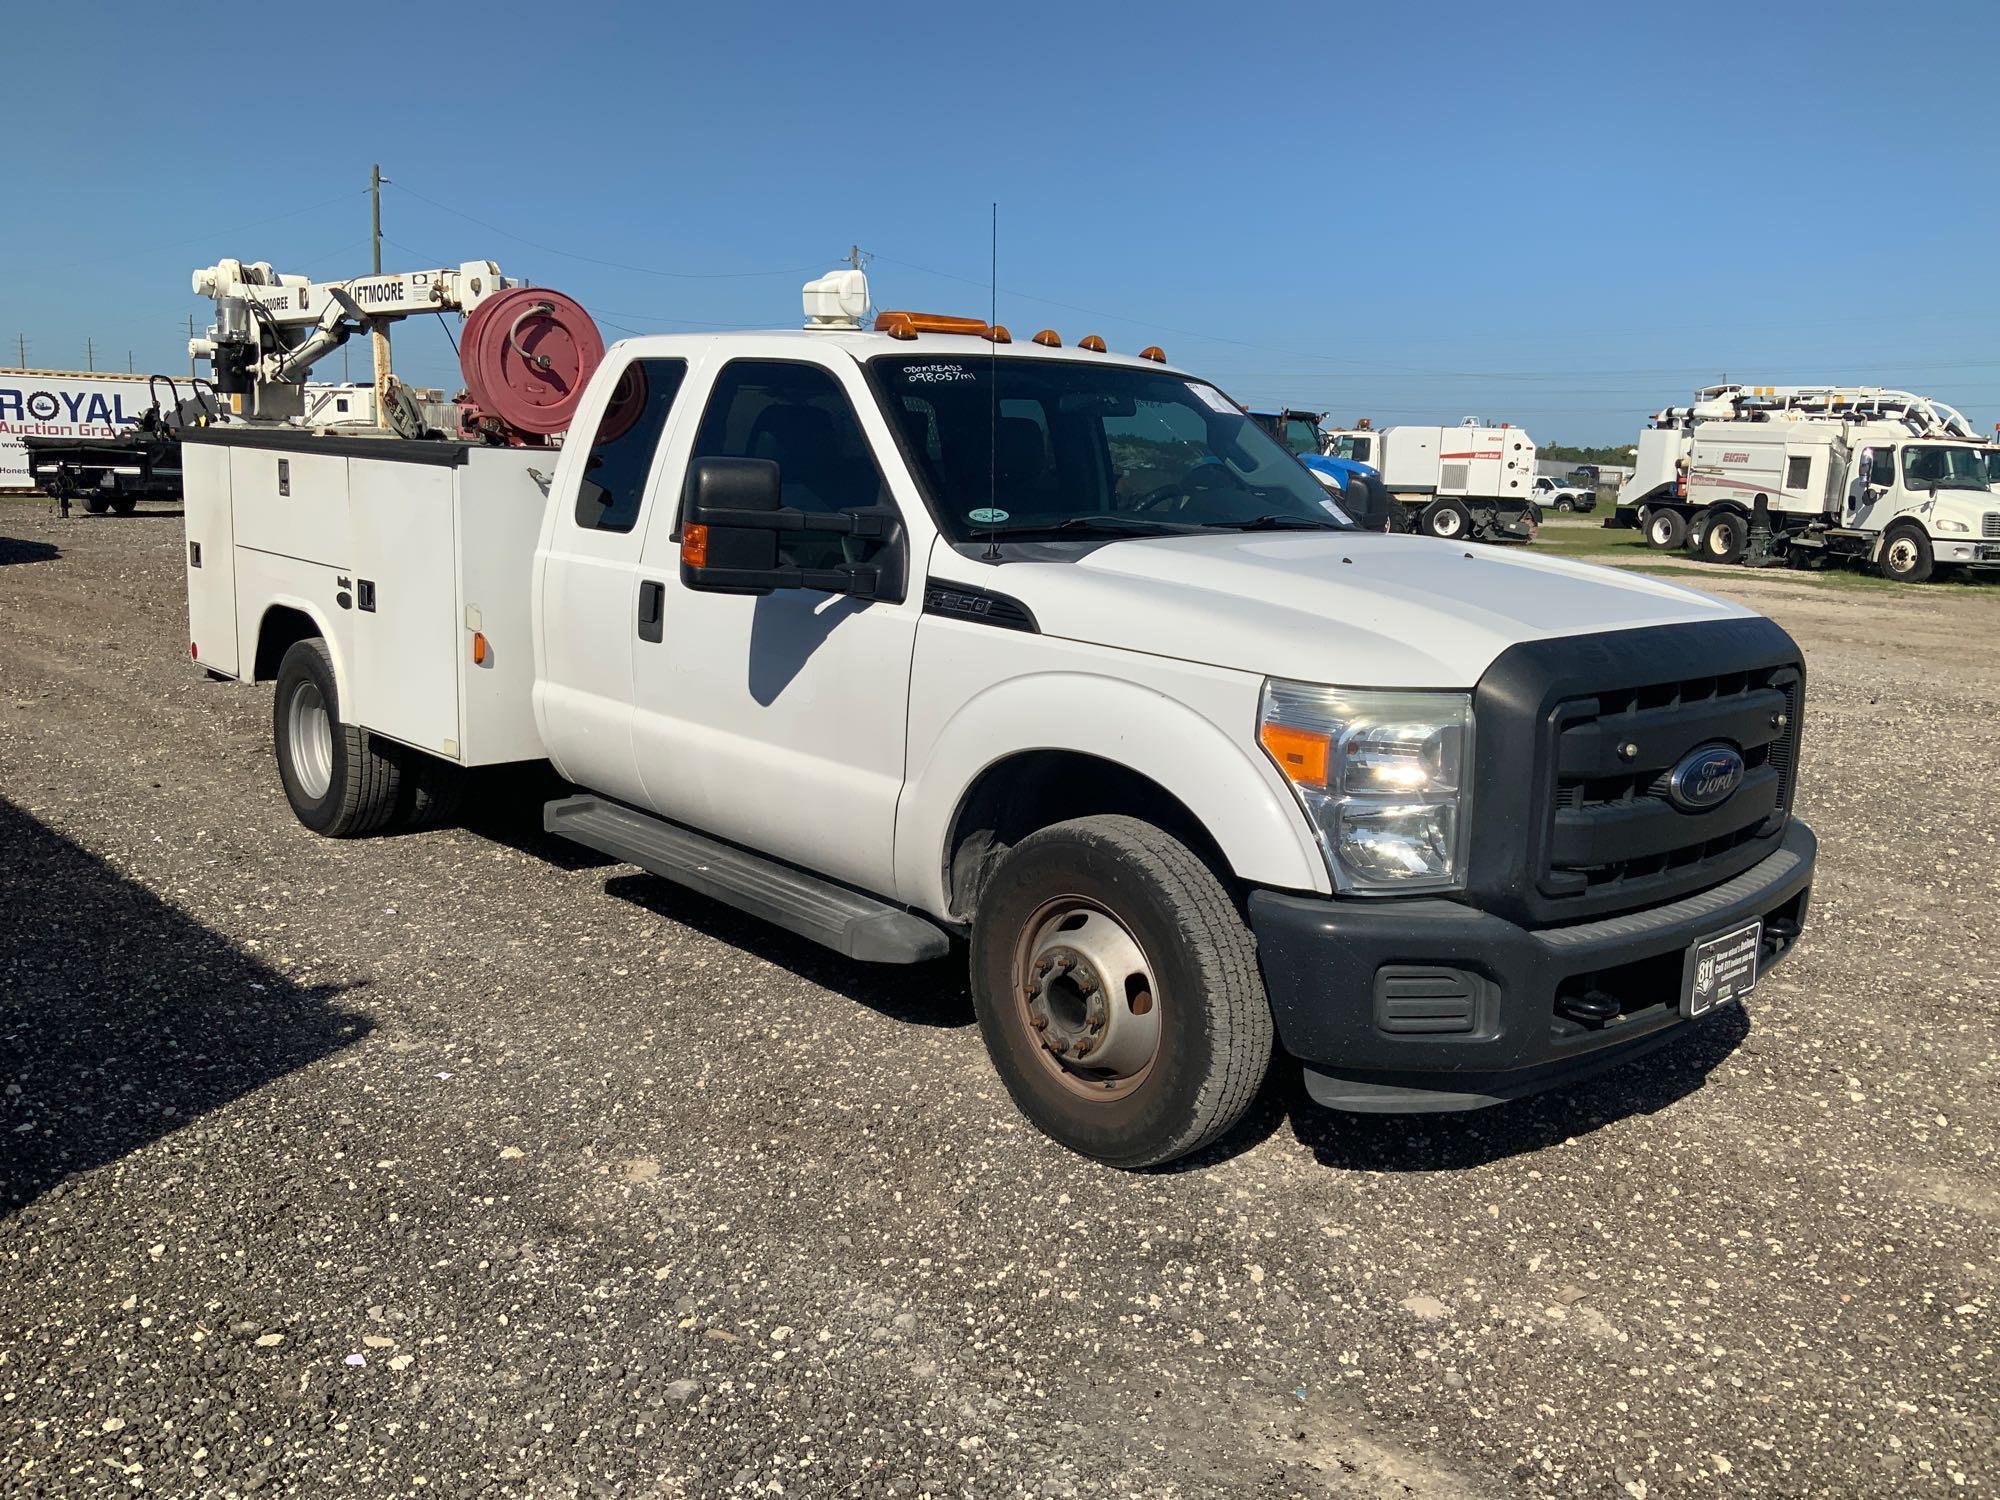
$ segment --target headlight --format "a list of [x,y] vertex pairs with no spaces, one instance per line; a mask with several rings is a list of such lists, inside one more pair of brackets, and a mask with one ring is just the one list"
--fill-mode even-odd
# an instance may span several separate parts
[[1952,533],[1966,533],[1970,529],[1967,523],[1947,517],[1934,517],[1932,523],[1937,531]]
[[1471,696],[1462,693],[1354,691],[1275,680],[1266,682],[1260,707],[1259,740],[1293,786],[1315,828],[1337,890],[1368,893],[1434,891],[1461,888],[1465,879],[1472,730]]

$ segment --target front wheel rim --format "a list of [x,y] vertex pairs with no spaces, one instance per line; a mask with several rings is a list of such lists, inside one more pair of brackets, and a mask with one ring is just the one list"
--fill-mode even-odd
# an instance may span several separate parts
[[1040,1066],[1070,1094],[1096,1103],[1126,1098],[1146,1081],[1158,1057],[1163,1031],[1162,1008],[1152,962],[1126,925],[1105,907],[1072,894],[1046,902],[1023,924],[1013,966],[1012,991],[1015,1010]]
[[1433,522],[1434,533],[1440,537],[1448,539],[1456,536],[1461,528],[1456,512],[1447,510],[1437,513]]
[[301,789],[310,800],[318,801],[328,793],[332,776],[332,723],[324,698],[315,684],[307,680],[298,684],[291,695],[287,713],[287,732],[294,772]]
[[1915,567],[1917,560],[1917,550],[1914,543],[1905,536],[1891,542],[1888,553],[1891,570],[1900,573],[1910,572]]

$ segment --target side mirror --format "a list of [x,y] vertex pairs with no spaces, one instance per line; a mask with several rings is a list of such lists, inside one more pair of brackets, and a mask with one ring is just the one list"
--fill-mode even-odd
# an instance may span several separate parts
[[811,569],[781,564],[778,544],[780,535],[809,533],[888,540],[897,528],[893,518],[876,511],[813,512],[782,506],[780,465],[768,460],[713,457],[696,460],[690,467],[683,503],[680,570],[683,586],[698,591],[761,595],[776,589],[813,589],[866,599],[900,597],[900,591],[875,563]]

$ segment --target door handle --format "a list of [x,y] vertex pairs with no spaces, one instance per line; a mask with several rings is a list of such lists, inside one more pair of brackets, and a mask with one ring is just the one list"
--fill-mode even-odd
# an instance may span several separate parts
[[642,580],[639,592],[638,607],[638,634],[641,640],[657,643],[663,640],[664,584],[658,581]]

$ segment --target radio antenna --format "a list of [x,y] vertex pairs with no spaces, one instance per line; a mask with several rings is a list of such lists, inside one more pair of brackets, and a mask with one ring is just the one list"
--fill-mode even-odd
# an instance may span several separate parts
[[988,336],[989,350],[989,493],[987,510],[989,530],[986,550],[982,555],[983,561],[998,562],[1003,558],[997,543],[997,341],[992,334],[997,325],[997,201],[991,203],[989,305]]

